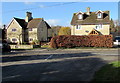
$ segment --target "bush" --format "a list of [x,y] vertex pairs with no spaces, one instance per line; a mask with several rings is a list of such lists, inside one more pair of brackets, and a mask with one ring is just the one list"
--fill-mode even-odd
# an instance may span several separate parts
[[97,35],[82,36],[78,36],[72,35],[73,36],[64,35],[60,35],[62,36],[57,36],[52,38],[51,40],[50,47],[54,48],[67,47],[65,48],[79,47],[113,47],[113,40],[112,35],[99,35],[95,36]]
[[5,52],[10,52],[11,50],[11,48],[9,44],[7,43],[3,43],[2,46],[2,50],[3,54]]
[[24,45],[29,44],[26,42],[21,43]]

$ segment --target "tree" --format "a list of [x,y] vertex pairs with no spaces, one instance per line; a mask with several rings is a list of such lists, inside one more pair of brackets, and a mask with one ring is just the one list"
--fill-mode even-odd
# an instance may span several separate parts
[[2,41],[5,42],[6,42],[7,36],[6,31],[7,33],[6,29],[7,31],[6,26],[7,25],[3,25],[2,32]]
[[115,27],[118,26],[119,26],[120,22],[118,19],[113,21],[115,22],[114,23]]
[[115,27],[113,20],[111,18],[110,25],[110,29],[111,29]]
[[71,31],[70,27],[61,27],[59,31],[58,35],[71,35]]
[[52,37],[57,36],[61,27],[62,26],[51,26],[52,32],[51,30],[52,36]]
[[119,20],[115,20],[113,21],[114,23],[114,28],[112,28],[110,29],[111,33],[113,36],[114,37],[120,35],[120,21]]

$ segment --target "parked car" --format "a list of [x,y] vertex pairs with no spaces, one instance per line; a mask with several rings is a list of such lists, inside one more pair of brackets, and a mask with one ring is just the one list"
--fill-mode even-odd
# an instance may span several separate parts
[[116,46],[120,46],[120,36],[116,36],[114,40],[114,45]]

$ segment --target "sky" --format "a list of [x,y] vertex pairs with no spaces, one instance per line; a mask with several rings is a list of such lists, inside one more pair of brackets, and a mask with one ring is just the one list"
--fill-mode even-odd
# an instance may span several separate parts
[[94,11],[100,10],[104,11],[109,10],[110,12],[110,18],[114,19],[112,20],[117,20],[118,18],[118,2],[73,2],[75,3],[69,2],[2,2],[2,24],[4,24],[8,25],[12,19],[13,17],[17,17],[20,18],[25,19],[26,15],[27,10],[28,11],[33,13],[32,14],[33,18],[44,18],[44,20],[48,22],[48,24],[56,26],[56,25],[65,26],[70,26],[71,18],[72,20],[73,13],[80,12],[78,11],[86,12],[86,8],[89,7],[91,12],[96,12]]

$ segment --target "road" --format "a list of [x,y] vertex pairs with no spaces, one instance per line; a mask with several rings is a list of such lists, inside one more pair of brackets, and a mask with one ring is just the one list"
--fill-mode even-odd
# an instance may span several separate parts
[[118,49],[58,49],[54,50],[42,49],[36,49],[32,50],[14,51],[13,51],[10,53],[5,54],[1,56],[3,62],[2,63],[2,80],[3,82],[12,81],[88,81],[88,82],[92,80],[95,72],[99,69],[104,65],[110,62],[119,60],[118,59]]

